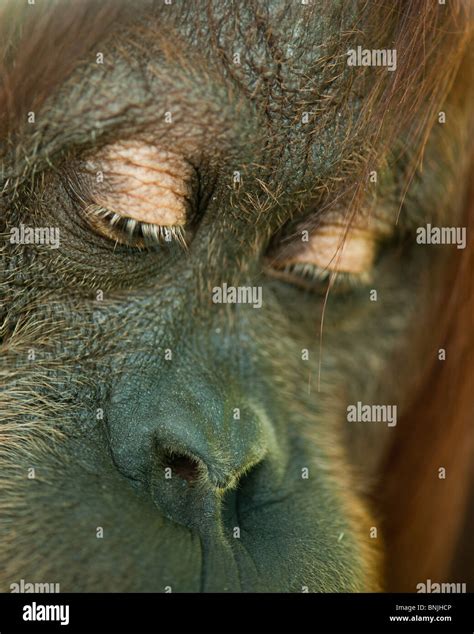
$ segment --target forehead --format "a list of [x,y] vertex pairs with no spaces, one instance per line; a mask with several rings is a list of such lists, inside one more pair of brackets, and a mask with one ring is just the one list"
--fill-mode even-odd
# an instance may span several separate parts
[[[344,84],[344,33],[358,15],[343,2],[311,2],[309,6],[298,2],[182,2],[174,0],[172,4],[140,2],[134,15],[126,12],[102,29],[88,49],[73,54],[66,74],[61,64],[50,64],[50,90],[36,111],[35,126],[20,125],[24,149],[40,160],[42,155],[52,157],[69,148],[106,144],[110,135],[147,136],[150,141],[172,146],[163,149],[179,152],[184,145],[189,159],[199,162],[203,149],[209,148],[207,161],[217,154],[221,163],[226,150],[235,153],[239,163],[259,160],[254,154],[255,147],[280,150],[293,137],[293,149],[308,144],[308,130],[301,121],[317,117],[319,124],[318,142],[314,157],[322,166],[333,159],[334,127],[341,133],[345,120],[342,116],[339,87]],[[46,22],[39,39],[58,41],[56,56],[63,47],[57,32],[58,26]],[[79,22],[75,36],[79,43],[88,28]],[[74,10],[64,3],[59,9],[65,16]],[[34,103],[37,86],[33,86],[29,101]]]

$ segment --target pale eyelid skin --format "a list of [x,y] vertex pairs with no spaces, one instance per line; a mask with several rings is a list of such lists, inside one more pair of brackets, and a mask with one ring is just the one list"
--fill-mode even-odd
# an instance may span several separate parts
[[360,276],[371,273],[377,253],[378,244],[381,239],[390,235],[395,228],[379,217],[369,216],[356,218],[349,225],[345,222],[341,222],[341,218],[335,214],[326,218],[323,223],[309,233],[303,231],[301,241],[298,246],[276,256],[271,264],[276,270],[281,270],[293,265],[310,264],[325,272],[344,273]]
[[[195,175],[194,167],[181,156],[170,151],[165,151],[143,142],[135,141],[122,141],[105,147],[83,166],[82,171],[95,181],[92,189],[93,203],[125,218],[133,219],[137,222],[166,227],[184,226],[188,219],[192,194],[192,180]],[[99,173],[102,178],[96,178]]]
[[376,244],[375,236],[367,231],[354,228],[347,229],[343,226],[331,225],[320,226],[302,249],[292,257],[284,261],[285,265],[304,263],[311,263],[324,270],[330,270],[355,274],[361,274],[371,269],[375,258]]

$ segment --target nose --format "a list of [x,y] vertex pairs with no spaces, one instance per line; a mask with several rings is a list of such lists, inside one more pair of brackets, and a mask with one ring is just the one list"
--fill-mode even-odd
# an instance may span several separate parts
[[264,418],[245,402],[238,390],[226,385],[219,386],[195,377],[186,381],[178,381],[177,375],[171,375],[154,386],[141,380],[135,391],[130,384],[118,401],[113,402],[107,414],[110,450],[117,468],[138,486],[147,490],[158,508],[171,520],[191,527],[202,526],[202,522],[218,513],[224,492],[236,486],[243,475],[262,461],[267,451],[269,431]]

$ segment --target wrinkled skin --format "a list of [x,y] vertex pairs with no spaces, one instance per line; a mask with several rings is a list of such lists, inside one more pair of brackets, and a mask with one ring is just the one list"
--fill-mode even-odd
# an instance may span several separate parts
[[[24,176],[5,204],[6,229],[23,224],[60,227],[61,245],[57,251],[40,246],[8,246],[6,255],[8,323],[5,338],[7,385],[15,425],[6,432],[16,439],[4,453],[0,563],[2,592],[17,580],[60,582],[61,591],[225,591],[369,591],[379,589],[379,543],[368,534],[378,520],[366,499],[375,472],[394,431],[385,425],[350,427],[345,418],[348,403],[396,403],[402,412],[409,368],[416,373],[416,360],[409,357],[414,318],[429,301],[436,250],[417,246],[413,236],[416,225],[446,217],[448,225],[457,224],[458,200],[443,195],[452,170],[447,158],[432,163],[414,183],[396,226],[400,197],[396,162],[389,160],[376,185],[378,204],[394,233],[381,244],[370,282],[328,294],[320,340],[326,286],[309,291],[273,275],[266,260],[284,236],[325,208],[325,189],[363,144],[363,134],[347,145],[347,129],[361,106],[353,95],[344,107],[320,100],[332,72],[320,60],[341,28],[337,3],[322,3],[313,11],[296,3],[228,3],[162,5],[151,16],[129,21],[101,45],[104,65],[82,61],[37,115],[36,131],[22,130],[23,154],[35,156],[35,176]],[[187,250],[174,243],[144,250],[113,244],[81,222],[65,177],[104,146],[121,139],[137,139],[183,155],[196,169],[198,178]],[[213,304],[211,288],[222,284],[263,286],[263,306]],[[460,148],[459,133],[434,130],[427,152],[434,157],[441,142]],[[317,110],[324,133],[313,134],[300,121],[302,112]],[[27,163],[17,155],[8,159],[18,172]],[[343,93],[344,76],[335,83],[335,94]],[[353,19],[352,9],[342,14],[348,27]],[[235,169],[243,175],[239,186],[232,181]],[[167,110],[174,114],[174,124],[163,121]],[[232,63],[232,54],[241,54],[241,66]],[[377,289],[377,302],[369,300],[370,289]],[[165,467],[172,467],[173,477],[165,480]],[[26,360],[33,347],[36,359]]]

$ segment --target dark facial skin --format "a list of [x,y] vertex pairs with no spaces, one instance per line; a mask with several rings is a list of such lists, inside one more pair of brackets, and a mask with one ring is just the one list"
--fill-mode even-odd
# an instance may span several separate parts
[[[453,168],[448,157],[462,152],[462,124],[433,130],[426,156],[439,156],[440,146],[452,148],[416,178],[399,216],[402,167],[388,149],[370,198],[391,231],[377,242],[377,256],[367,282],[336,286],[327,295],[327,282],[312,283],[310,289],[275,274],[272,262],[290,242],[297,250],[302,229],[333,210],[345,218],[351,192],[334,202],[335,184],[342,173],[350,185],[359,179],[357,157],[365,151],[363,132],[350,133],[365,98],[357,93],[338,103],[352,76],[345,64],[331,69],[324,55],[344,55],[348,45],[339,34],[357,18],[357,4],[320,3],[317,8],[276,2],[160,5],[121,24],[100,45],[105,64],[95,64],[96,51],[82,61],[36,115],[36,123],[15,132],[18,151],[4,161],[18,185],[9,189],[5,207],[6,230],[21,225],[59,228],[61,243],[57,251],[41,245],[7,245],[5,261],[8,317],[5,354],[12,421],[10,449],[4,451],[0,564],[2,592],[17,580],[60,583],[61,591],[305,591],[369,591],[379,589],[379,541],[369,536],[378,519],[367,501],[372,479],[396,428],[347,425],[346,408],[350,403],[391,403],[403,410],[410,377],[400,369],[418,367],[409,355],[414,335],[413,319],[429,302],[433,277],[444,260],[437,250],[415,244],[415,228],[429,221],[458,225],[459,199],[444,193]],[[180,154],[193,167],[185,249],[174,243],[142,248],[119,244],[94,231],[81,216],[77,194],[86,160],[100,167],[99,151],[124,139]],[[263,306],[212,303],[212,289],[223,284],[262,287]],[[317,113],[306,127],[300,122],[303,111]],[[330,89],[330,77],[344,71]]]

